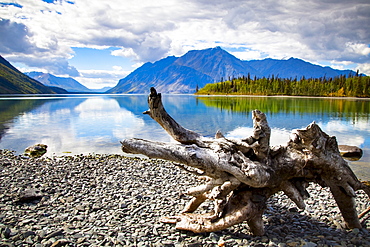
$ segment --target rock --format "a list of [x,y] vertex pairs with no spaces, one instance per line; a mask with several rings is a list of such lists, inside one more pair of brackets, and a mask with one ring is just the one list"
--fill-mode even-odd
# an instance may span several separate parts
[[339,150],[342,156],[351,160],[358,160],[362,157],[363,153],[362,149],[358,147],[354,146],[346,145],[338,145]]
[[46,236],[45,235],[45,239],[49,239],[54,237],[59,236],[64,234],[63,230],[56,230],[58,231],[54,231],[49,234]]
[[15,245],[12,243],[8,242],[4,242],[0,241],[0,246],[5,247],[12,247]]
[[351,230],[352,233],[356,235],[359,234],[360,230],[361,229],[355,228]]
[[291,247],[295,247],[300,245],[300,243],[299,242],[291,241],[293,242],[289,242],[285,243],[287,244],[287,246]]
[[70,243],[71,243],[69,240],[65,239],[60,239],[56,241],[50,246],[53,247],[58,247],[65,246]]
[[1,238],[9,238],[11,234],[11,230],[7,227],[3,227],[5,228],[0,228],[1,236]]
[[211,232],[209,236],[209,238],[213,243],[217,243],[220,237],[215,233],[213,232]]
[[269,238],[266,236],[262,236],[261,242],[264,243],[268,243],[269,242]]
[[25,155],[34,158],[38,158],[45,154],[47,151],[47,145],[43,144],[36,144],[34,145],[29,147],[25,149]]
[[312,242],[306,242],[304,243],[303,243],[302,247],[315,247],[318,245]]
[[34,236],[37,234],[35,232],[31,231],[27,231],[22,234],[23,236],[23,238],[28,238],[30,236]]
[[16,199],[16,202],[19,203],[27,203],[32,202],[37,200],[41,200],[43,196],[41,195],[39,190],[31,188],[29,189],[22,190],[21,193],[20,191]]

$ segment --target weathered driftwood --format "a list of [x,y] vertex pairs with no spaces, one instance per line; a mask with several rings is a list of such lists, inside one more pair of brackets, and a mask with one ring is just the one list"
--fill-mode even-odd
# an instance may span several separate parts
[[[295,131],[286,146],[269,148],[270,131],[265,114],[257,110],[253,110],[253,121],[254,131],[252,135],[244,139],[233,139],[225,138],[219,131],[214,138],[207,138],[200,135],[179,125],[165,110],[162,104],[161,95],[152,87],[148,98],[149,110],[143,113],[148,114],[164,128],[179,144],[173,144],[136,139],[130,139],[122,141],[122,151],[128,153],[143,154],[151,158],[158,158],[176,162],[182,164],[183,168],[199,176],[207,176],[207,183],[190,189],[187,193],[194,197],[179,215],[172,217],[163,217],[161,221],[176,224],[176,228],[196,232],[209,232],[221,230],[246,220],[253,234],[260,235],[264,234],[262,215],[266,207],[266,202],[269,197],[277,192],[282,191],[301,208],[305,208],[304,199],[310,196],[306,190],[309,182],[316,182],[322,186],[329,187],[337,203],[348,228],[361,228],[355,207],[355,191],[364,190],[370,198],[370,188],[361,183],[356,177],[345,160],[341,157],[335,137],[331,137],[322,131],[318,125],[313,122],[304,129]],[[214,212],[203,214],[192,213],[207,199],[213,200],[215,205]],[[196,169],[187,169],[188,166]]]

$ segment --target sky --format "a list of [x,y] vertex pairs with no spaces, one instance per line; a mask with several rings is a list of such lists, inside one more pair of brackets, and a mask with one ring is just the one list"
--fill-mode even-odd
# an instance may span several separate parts
[[0,0],[0,30],[0,54],[22,72],[35,71],[47,72],[57,76],[72,77],[89,88],[99,88],[116,85],[118,81],[146,62],[154,62],[168,56],[181,56],[190,50],[198,50],[219,46],[242,60],[248,60],[270,58],[278,59],[299,58],[312,63],[339,69],[349,69],[370,75],[370,0],[231,0],[142,0],[138,1],[116,0]]

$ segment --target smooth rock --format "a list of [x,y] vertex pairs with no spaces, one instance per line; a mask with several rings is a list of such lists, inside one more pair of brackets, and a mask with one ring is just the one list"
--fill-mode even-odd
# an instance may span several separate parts
[[19,203],[26,203],[33,202],[39,200],[41,200],[43,196],[40,192],[39,190],[31,188],[23,190],[21,190],[17,196],[16,198],[16,202]]
[[342,156],[346,158],[348,158],[352,160],[358,160],[362,157],[363,153],[362,149],[356,146],[344,145],[338,145],[339,150]]

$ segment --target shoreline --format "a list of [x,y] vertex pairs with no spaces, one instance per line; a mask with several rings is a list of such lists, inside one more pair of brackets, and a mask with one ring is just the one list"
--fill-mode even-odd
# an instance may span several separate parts
[[[362,246],[370,246],[370,218],[363,222],[364,228],[348,230],[344,228],[339,210],[328,189],[312,184],[308,190],[312,196],[306,200],[307,210],[299,210],[293,202],[284,195],[279,193],[270,198],[263,217],[266,234],[258,237],[250,235],[247,224],[242,223],[218,232],[197,234],[191,232],[175,230],[174,225],[158,222],[161,216],[174,215],[179,213],[190,197],[181,194],[186,190],[201,183],[196,177],[180,169],[171,162],[160,160],[128,157],[120,155],[97,154],[33,158],[25,159],[11,151],[0,150],[0,216],[1,246],[60,246],[64,244],[71,246],[234,246]],[[359,213],[369,206],[370,202],[362,191],[358,191],[355,199]],[[38,195],[37,200],[26,202],[19,201],[21,193],[32,190]],[[206,204],[200,208],[201,212],[211,208],[213,204]]]
[[281,95],[249,95],[229,94],[193,94],[194,96],[199,97],[219,97],[217,96],[224,97],[269,97],[288,98],[305,98],[324,99],[342,99],[361,100],[369,100],[370,102],[370,98],[350,97],[342,97],[334,96],[336,97],[324,96],[301,96]]
[[[286,95],[251,95],[229,94],[204,94],[188,93],[178,94],[162,93],[162,95],[171,96],[175,95],[176,96],[184,96],[207,97],[278,97],[285,98],[283,97],[290,98],[306,98],[329,99],[343,99],[362,100],[366,100],[370,101],[370,96],[369,98],[361,97],[345,97],[333,96],[335,97],[327,96],[302,96],[296,95],[298,96]],[[148,94],[143,93],[135,94],[116,94],[94,93],[72,93],[68,94],[0,94],[0,98],[8,99],[14,97],[14,98],[31,97],[40,97],[51,98],[49,97],[61,98],[71,96],[80,96],[95,95],[102,96],[100,95],[113,96],[122,96],[139,95],[143,95],[147,96]]]

